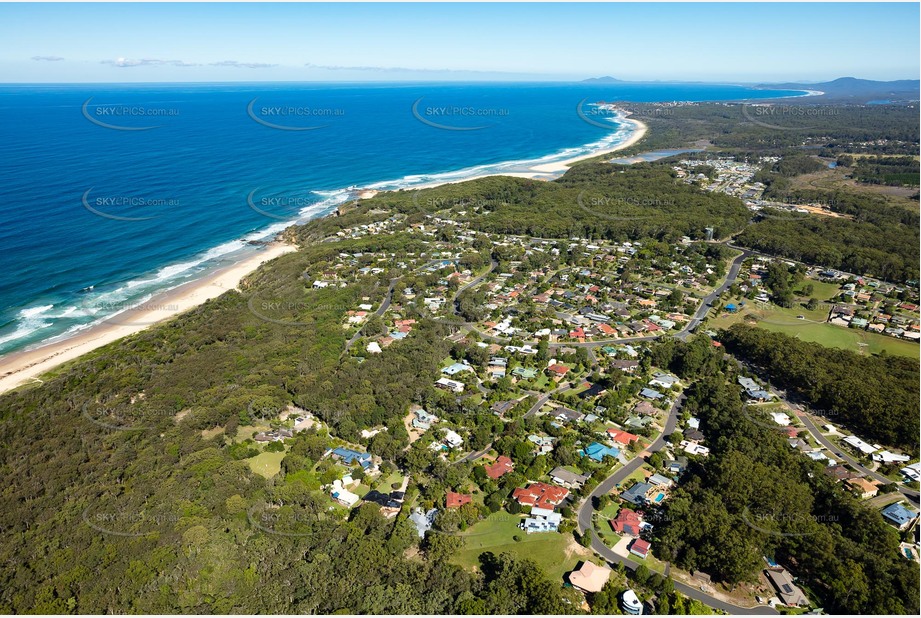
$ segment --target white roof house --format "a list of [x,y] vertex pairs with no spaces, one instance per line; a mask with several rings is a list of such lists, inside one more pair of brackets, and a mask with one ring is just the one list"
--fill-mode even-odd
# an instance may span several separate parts
[[893,453],[887,450],[879,452],[872,455],[872,460],[884,463],[905,462],[910,461],[910,457],[907,455]]
[[866,455],[869,455],[877,451],[878,449],[867,443],[855,436],[846,436],[842,441],[848,444],[862,453]]
[[451,429],[446,429],[444,439],[445,444],[451,448],[456,448],[460,447],[463,443],[462,437]]

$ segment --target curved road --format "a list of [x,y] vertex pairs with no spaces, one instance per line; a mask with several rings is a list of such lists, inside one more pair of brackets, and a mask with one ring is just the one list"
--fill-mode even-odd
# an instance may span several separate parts
[[[646,450],[639,454],[604,480],[584,499],[577,512],[577,521],[580,534],[589,531],[592,536],[591,549],[611,564],[621,564],[631,570],[636,570],[638,563],[617,554],[601,541],[594,529],[593,522],[595,499],[610,492],[644,464],[645,457],[662,449],[666,441],[666,437],[673,432],[677,424],[678,415],[685,398],[683,392],[675,401],[669,410],[664,429]],[[768,606],[742,607],[721,600],[698,589],[687,585],[678,581],[674,581],[675,589],[687,597],[697,600],[713,608],[735,615],[778,615],[777,611]]]

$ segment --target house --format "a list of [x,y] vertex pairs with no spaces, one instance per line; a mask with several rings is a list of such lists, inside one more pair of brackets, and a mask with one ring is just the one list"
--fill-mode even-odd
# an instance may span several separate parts
[[550,478],[556,483],[564,487],[580,489],[590,478],[588,475],[578,474],[559,466],[550,472]]
[[657,386],[666,389],[670,388],[679,382],[678,378],[662,372],[653,374],[653,379],[649,381],[649,386]]
[[859,475],[843,465],[839,464],[837,465],[831,465],[825,468],[823,472],[838,481],[845,481],[856,477]]
[[500,478],[504,475],[512,471],[514,465],[511,459],[504,455],[500,455],[493,464],[485,467],[486,473],[489,478],[496,480]]
[[744,390],[749,400],[754,401],[765,401],[773,398],[769,392],[763,389],[755,381],[748,377],[740,376],[737,380]]
[[900,530],[904,530],[911,525],[911,524],[918,515],[917,511],[907,507],[902,501],[891,504],[882,510],[882,516],[890,523]]
[[874,454],[871,457],[872,460],[885,464],[906,462],[910,460],[909,455],[891,453],[888,449]]
[[646,494],[654,487],[647,482],[638,482],[628,489],[621,492],[620,497],[624,500],[640,506],[646,504],[647,500]]
[[583,450],[583,454],[591,459],[600,463],[603,461],[604,457],[608,456],[616,459],[620,454],[619,449],[607,446],[597,442],[593,442]]
[[612,441],[623,446],[627,446],[632,443],[639,440],[639,436],[618,429],[612,428],[607,430],[607,431]]
[[653,416],[661,412],[657,408],[650,403],[645,401],[640,402],[634,407],[633,412],[638,415],[645,416]]
[[537,446],[538,454],[547,454],[553,451],[553,446],[554,438],[546,436],[538,436],[533,434],[528,436],[528,440]]
[[605,566],[598,566],[586,560],[579,569],[570,573],[568,577],[570,584],[574,587],[586,593],[597,593],[602,590],[610,577],[612,570]]
[[629,547],[630,553],[644,559],[647,557],[650,549],[650,543],[644,539],[636,538]]
[[362,468],[367,469],[373,467],[370,453],[364,453],[343,447],[339,447],[331,451],[331,456],[335,459],[350,467],[353,463],[358,463]]
[[900,469],[900,472],[903,476],[906,482],[917,481],[921,478],[921,463],[915,463]]
[[448,491],[446,495],[446,509],[455,509],[471,502],[473,497],[469,494],[462,494]]
[[561,514],[554,512],[552,508],[533,507],[531,513],[531,517],[527,518],[518,526],[528,534],[539,532],[557,532],[562,519]]
[[656,473],[652,475],[647,479],[648,483],[655,487],[662,487],[669,488],[674,485],[674,481],[660,474]]
[[427,512],[423,512],[422,509],[417,507],[409,517],[410,522],[414,525],[420,538],[424,537],[426,532],[432,528],[436,516],[438,512],[438,508],[433,508]]
[[650,399],[656,400],[664,398],[663,394],[653,389],[644,388],[639,392],[640,396]]
[[463,383],[443,377],[438,379],[435,383],[436,387],[456,393],[462,393],[464,389],[465,385]]
[[362,498],[366,502],[376,504],[380,506],[383,514],[388,517],[396,516],[402,506],[405,492],[399,491],[393,491],[387,494],[372,489]]
[[806,606],[810,605],[809,601],[800,589],[794,584],[791,576],[785,568],[781,567],[765,569],[765,573],[777,591],[778,595],[783,603],[789,606]]
[[561,422],[577,422],[583,420],[585,415],[577,411],[564,407],[560,407],[555,410],[556,414],[554,418]]
[[533,379],[537,376],[538,370],[534,368],[526,368],[519,366],[512,369],[512,375],[518,377],[522,379]]
[[378,354],[382,353],[382,349],[379,343],[375,341],[367,343],[367,351],[372,354]]
[[617,369],[626,373],[633,373],[639,365],[639,362],[634,360],[622,360],[616,359],[609,362],[610,367],[613,369]]
[[342,480],[337,480],[333,482],[331,493],[331,497],[337,502],[343,506],[350,508],[354,506],[360,499],[359,496],[345,489]]
[[441,372],[447,375],[452,376],[456,375],[463,372],[469,371],[473,372],[473,368],[469,364],[465,363],[455,363],[442,369]]
[[502,416],[510,412],[518,404],[518,400],[506,400],[495,403],[489,408],[493,413],[499,416]]
[[665,465],[666,469],[671,473],[680,475],[686,470],[688,463],[687,457],[683,456],[678,456],[673,460],[666,460]]
[[427,412],[423,408],[414,412],[415,417],[412,422],[412,427],[425,431],[429,429],[432,424],[438,422],[438,417]]
[[867,443],[855,436],[847,436],[841,440],[864,455],[870,455],[874,453],[879,449]]
[[632,589],[625,590],[621,597],[621,609],[628,615],[639,615],[643,613],[643,606],[636,594]]
[[625,507],[620,509],[616,517],[609,522],[614,531],[620,534],[625,534],[633,536],[639,536],[642,523],[641,517],[633,510]]
[[774,411],[776,412],[770,412],[770,415],[775,423],[781,426],[789,426],[791,422],[790,418],[786,413],[780,412]]
[[512,497],[520,504],[524,506],[535,506],[540,508],[551,509],[564,501],[569,494],[569,490],[565,488],[547,484],[542,482],[535,482],[524,488],[516,488],[513,492]]
[[680,442],[680,446],[687,454],[693,455],[708,456],[709,452],[708,448],[699,444],[699,443],[686,440]]
[[451,429],[444,429],[444,437],[443,441],[445,445],[452,449],[460,447],[463,443],[462,437]]
[[870,498],[874,496],[878,493],[878,483],[862,477],[858,477],[845,480],[845,485],[850,489],[858,494],[862,498]]
[[558,364],[552,364],[547,367],[548,374],[549,373],[553,379],[558,380],[565,376],[570,369],[564,365]]

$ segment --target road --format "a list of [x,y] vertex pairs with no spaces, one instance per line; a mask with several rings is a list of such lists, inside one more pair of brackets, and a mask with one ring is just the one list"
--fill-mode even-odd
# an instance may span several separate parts
[[[594,505],[595,499],[610,492],[643,465],[645,457],[662,449],[665,445],[667,436],[673,432],[677,424],[679,413],[685,398],[683,392],[675,401],[668,412],[664,429],[646,450],[635,457],[604,480],[584,499],[577,512],[578,529],[582,535],[587,531],[592,535],[591,549],[611,564],[621,564],[631,570],[635,570],[639,564],[616,553],[601,541],[593,527]],[[674,581],[675,589],[685,596],[699,601],[713,608],[735,615],[778,615],[777,611],[768,606],[742,607],[721,600],[697,588],[689,586],[678,581]]]
[[[863,466],[855,459],[838,446],[833,443],[824,436],[812,419],[806,412],[797,412],[798,418],[802,421],[809,433],[837,459],[842,459],[847,463],[868,477],[878,481],[884,484],[892,484],[894,481]],[[917,505],[919,502],[919,492],[898,484],[898,491],[912,501]],[[796,410],[797,408],[784,399],[784,401]]]
[[[396,284],[403,276],[391,279],[389,285],[386,295],[379,308],[375,311],[373,315],[380,316],[388,309],[391,303],[394,289]],[[353,334],[346,344],[343,354],[347,354],[351,347],[355,344],[362,334],[367,321]]]
[[731,247],[742,253],[732,261],[727,276],[721,285],[715,289],[703,299],[700,305],[692,318],[685,327],[675,336],[683,340],[704,320],[710,309],[714,301],[722,295],[736,280],[740,271],[743,261],[754,253],[748,250],[735,247]]
[[[856,459],[839,446],[830,441],[821,431],[817,424],[803,406],[793,402],[789,399],[784,391],[779,391],[768,383],[767,390],[783,403],[793,410],[816,441],[830,452],[834,458],[841,460],[850,465],[855,469],[867,476],[884,484],[892,484],[893,480],[865,467]],[[919,492],[897,483],[899,492],[917,505],[919,501]],[[733,356],[726,354],[731,358],[741,367],[745,367],[757,373],[750,365]]]

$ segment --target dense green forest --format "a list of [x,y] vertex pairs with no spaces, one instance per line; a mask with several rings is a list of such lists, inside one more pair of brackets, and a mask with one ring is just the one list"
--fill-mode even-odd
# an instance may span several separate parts
[[729,351],[756,366],[778,385],[793,392],[830,420],[839,422],[863,437],[901,448],[917,456],[918,450],[919,417],[917,404],[919,396],[919,370],[917,361],[897,356],[865,356],[846,350],[825,347],[815,343],[805,342],[782,333],[736,324],[721,333],[720,339]]
[[716,237],[725,237],[742,229],[750,217],[741,200],[728,196],[703,192],[678,180],[669,166],[661,164],[640,164],[627,167],[595,163],[576,166],[561,178],[552,182],[505,177],[491,177],[419,191],[403,191],[384,194],[361,203],[372,209],[387,209],[420,216],[442,209],[467,212],[473,228],[487,232],[554,238],[575,237],[614,240],[635,240],[649,238],[674,241],[686,235],[692,238],[705,238],[705,227],[714,227]]
[[650,130],[642,143],[624,152],[637,152],[684,146],[692,147],[699,142],[709,142],[720,149],[778,155],[792,148],[806,148],[815,154],[834,157],[842,153],[903,154],[916,156],[919,137],[919,121],[917,107],[893,105],[811,105],[796,100],[788,102],[777,102],[773,113],[759,112],[757,106],[746,104],[709,103],[657,108],[648,104],[634,105],[623,103],[623,108],[637,110],[635,117],[649,125]]
[[667,502],[655,531],[657,556],[688,569],[704,571],[717,580],[733,583],[753,580],[764,566],[763,555],[793,568],[797,576],[816,595],[826,612],[847,614],[918,614],[919,591],[916,567],[899,556],[899,534],[882,520],[881,516],[835,485],[817,464],[789,447],[783,434],[770,428],[770,422],[756,423],[743,412],[738,387],[725,381],[730,375],[702,379],[689,389],[686,409],[699,418],[711,453],[705,461],[694,465]]
[[854,168],[854,179],[867,184],[876,184],[896,186],[918,187],[921,170],[918,159],[910,156],[898,157],[864,157],[856,158],[842,154],[838,159],[838,164]]
[[792,214],[786,215],[773,215],[745,228],[735,239],[736,244],[769,254],[858,274],[868,274],[884,280],[898,282],[917,281],[919,253],[919,228],[895,223],[856,222],[845,219]]

